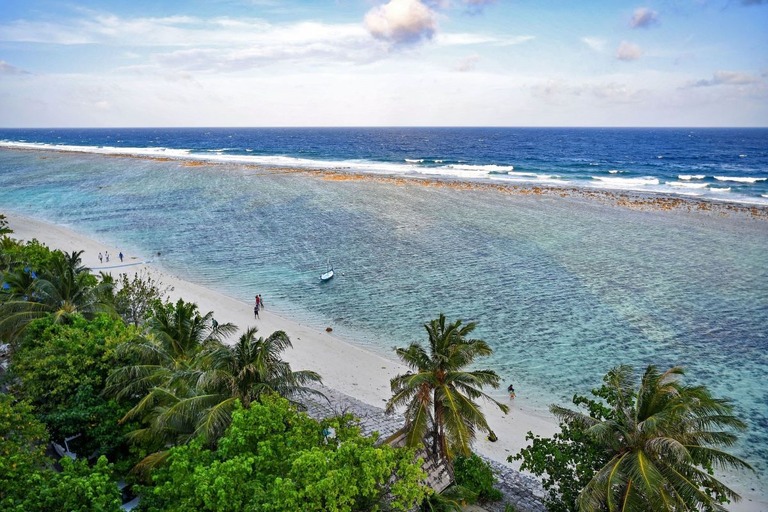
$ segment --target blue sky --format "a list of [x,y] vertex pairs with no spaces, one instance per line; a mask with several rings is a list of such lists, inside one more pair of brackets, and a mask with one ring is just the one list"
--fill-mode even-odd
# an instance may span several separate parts
[[223,0],[103,0],[99,1],[3,0],[0,16],[0,127],[146,126],[768,126],[768,0],[558,0],[343,0],[331,1]]

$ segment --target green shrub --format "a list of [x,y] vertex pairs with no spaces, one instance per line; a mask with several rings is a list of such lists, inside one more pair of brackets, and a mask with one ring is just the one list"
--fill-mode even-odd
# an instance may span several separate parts
[[474,454],[468,457],[460,456],[456,458],[454,465],[456,484],[472,491],[477,494],[478,500],[482,502],[491,501],[498,501],[502,499],[502,493],[497,489],[493,487],[496,479],[490,464]]

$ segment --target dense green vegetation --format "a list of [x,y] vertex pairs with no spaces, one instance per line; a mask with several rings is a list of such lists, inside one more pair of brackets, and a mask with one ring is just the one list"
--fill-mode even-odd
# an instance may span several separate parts
[[647,367],[638,384],[629,366],[618,366],[605,375],[603,387],[592,391],[597,400],[575,395],[573,402],[585,410],[579,411],[554,406],[550,409],[561,421],[561,432],[550,438],[542,438],[529,433],[530,445],[514,458],[523,461],[522,468],[544,477],[544,484],[549,493],[547,503],[550,511],[672,511],[725,510],[721,505],[740,498],[737,494],[713,476],[713,469],[751,468],[746,462],[721,450],[734,445],[737,433],[745,428],[744,423],[734,416],[731,401],[716,398],[703,386],[688,386],[679,382],[684,370],[675,366],[662,373],[654,366]]

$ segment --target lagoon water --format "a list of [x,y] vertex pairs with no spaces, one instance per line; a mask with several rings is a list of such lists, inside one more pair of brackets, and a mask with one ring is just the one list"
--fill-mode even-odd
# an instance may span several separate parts
[[[271,309],[316,326],[333,325],[334,333],[392,358],[392,347],[424,339],[422,324],[440,313],[478,322],[477,333],[496,350],[486,363],[542,407],[553,402],[566,404],[573,393],[585,393],[600,384],[600,376],[616,364],[685,366],[689,383],[705,383],[718,394],[733,398],[751,427],[737,450],[763,472],[768,462],[768,221],[744,214],[660,209],[631,209],[578,196],[506,194],[490,188],[437,186],[419,181],[330,179],[323,173],[281,171],[238,163],[151,159],[92,153],[0,148],[0,208],[68,226],[121,247],[124,253],[151,256],[166,270],[247,301],[260,292]],[[338,273],[328,284],[318,281],[329,257]]]

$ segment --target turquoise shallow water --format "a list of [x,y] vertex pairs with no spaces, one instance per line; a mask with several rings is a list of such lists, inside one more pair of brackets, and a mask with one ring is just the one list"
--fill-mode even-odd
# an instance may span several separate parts
[[[181,163],[83,154],[6,150],[0,152],[0,207],[64,225],[121,245],[125,253],[150,255],[161,252],[159,263],[169,271],[250,302],[254,293],[261,293],[271,308],[317,326],[334,325],[334,333],[392,357],[391,348],[424,338],[422,324],[441,313],[479,322],[478,333],[496,349],[487,364],[542,406],[552,402],[566,403],[574,392],[584,393],[597,386],[601,375],[615,364],[684,365],[692,382],[704,382],[718,393],[732,398],[751,425],[739,452],[762,469],[768,465],[768,333],[768,222],[746,217],[676,211],[636,211],[577,198],[509,195],[490,190],[469,190],[357,180],[331,181],[303,173],[278,173],[242,166],[186,166]],[[318,282],[327,258],[332,259],[338,277],[323,286]]]

